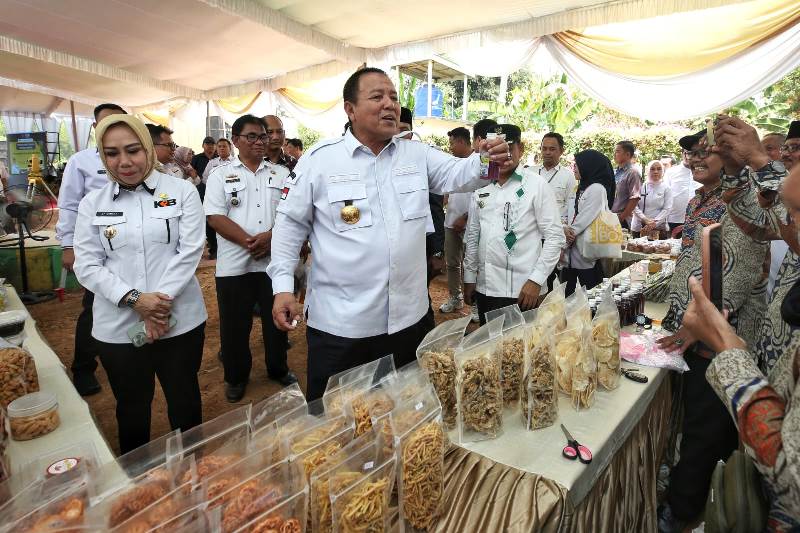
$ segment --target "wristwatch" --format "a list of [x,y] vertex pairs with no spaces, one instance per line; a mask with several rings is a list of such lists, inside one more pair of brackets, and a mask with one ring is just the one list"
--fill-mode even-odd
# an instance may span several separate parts
[[141,292],[133,288],[129,293],[125,300],[124,305],[132,309],[134,308],[137,302],[141,295]]

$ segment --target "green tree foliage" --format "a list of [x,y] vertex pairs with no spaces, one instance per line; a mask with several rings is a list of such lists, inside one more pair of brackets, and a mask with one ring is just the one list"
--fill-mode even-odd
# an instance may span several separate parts
[[800,68],[797,68],[779,81],[764,90],[763,95],[768,102],[785,104],[787,107],[787,111],[790,116],[796,117],[800,116]]
[[399,75],[399,79],[398,96],[401,106],[406,107],[413,111],[415,107],[415,93],[419,80],[416,78],[411,76],[405,75],[401,72]]
[[306,150],[315,144],[321,139],[322,135],[321,133],[315,130],[308,128],[301,124],[298,124],[298,137],[302,141],[304,149]]
[[691,130],[670,125],[647,128],[586,128],[565,136],[566,152],[573,153],[592,148],[605,154],[613,163],[613,153],[616,143],[622,140],[629,140],[633,142],[639,154],[639,161],[644,167],[650,160],[658,159],[664,155],[671,155],[678,160],[681,150],[678,141],[681,137],[691,133]]

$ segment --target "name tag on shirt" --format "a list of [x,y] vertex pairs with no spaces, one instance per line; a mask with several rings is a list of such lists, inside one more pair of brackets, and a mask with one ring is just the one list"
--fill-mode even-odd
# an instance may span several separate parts
[[96,211],[96,216],[101,217],[119,217],[123,216],[123,212],[98,211],[97,213]]
[[229,177],[224,179],[226,183],[230,183],[241,182],[241,179],[237,177]]
[[104,169],[100,169],[96,172],[99,174],[107,174],[107,171]]
[[482,198],[489,197],[491,193],[487,193],[489,192],[485,193],[481,193],[479,194],[479,198]]

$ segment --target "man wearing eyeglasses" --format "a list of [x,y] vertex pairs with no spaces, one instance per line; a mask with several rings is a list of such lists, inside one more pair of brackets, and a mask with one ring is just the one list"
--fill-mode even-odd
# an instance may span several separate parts
[[287,365],[287,333],[276,328],[271,317],[273,302],[272,281],[265,271],[270,262],[272,231],[276,210],[285,180],[289,173],[288,169],[265,160],[266,149],[269,139],[261,119],[252,115],[244,115],[236,120],[232,127],[232,140],[239,157],[229,164],[214,169],[208,177],[204,207],[209,223],[219,236],[216,269],[216,284],[220,321],[220,330],[226,399],[232,403],[240,401],[244,396],[252,365],[252,357],[249,346],[253,307],[257,302],[260,306],[266,365],[268,377],[286,386],[297,381]]
[[520,127],[504,123],[501,127],[506,140],[511,146],[512,164],[501,170],[497,181],[474,192],[470,203],[465,236],[464,277],[464,299],[467,304],[472,304],[474,299],[478,308],[480,323],[484,325],[487,312],[517,303],[522,310],[532,309],[537,305],[540,293],[546,292],[545,282],[556,266],[566,241],[561,220],[561,212],[554,194],[547,181],[537,173],[518,167],[523,150]]
[[664,180],[672,192],[673,202],[672,208],[668,214],[667,221],[671,232],[674,232],[675,237],[679,237],[680,231],[674,231],[685,223],[686,209],[689,202],[694,195],[699,185],[693,178],[690,166],[689,151],[682,148],[682,159],[681,164],[671,166],[666,172]]
[[[168,174],[177,175],[177,177],[182,177],[182,171],[173,161],[174,155],[177,147],[172,138],[173,130],[164,126],[157,124],[145,124],[150,133],[155,149],[155,154],[158,161],[164,168]],[[181,176],[175,173],[180,172]]]
[[274,115],[268,115],[261,118],[265,125],[265,130],[268,137],[268,141],[266,147],[266,159],[272,163],[284,166],[292,171],[298,160],[288,154],[284,150],[286,136],[283,124],[280,118]]

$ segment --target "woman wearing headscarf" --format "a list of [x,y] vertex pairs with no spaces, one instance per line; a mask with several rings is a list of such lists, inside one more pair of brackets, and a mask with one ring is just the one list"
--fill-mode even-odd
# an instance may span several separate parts
[[176,148],[174,156],[174,163],[180,170],[182,174],[182,178],[190,181],[193,185],[197,186],[202,181],[195,169],[191,166],[191,161],[194,154],[191,148],[183,146]]
[[[202,293],[195,274],[204,246],[204,216],[198,193],[194,186],[157,170],[153,143],[146,127],[139,119],[129,115],[111,115],[98,124],[96,134],[99,153],[111,181],[102,188],[89,193],[80,203],[74,241],[76,259],[74,269],[81,284],[95,293],[92,334],[98,343],[98,352],[117,402],[116,411],[121,452],[125,453],[150,441],[151,405],[156,375],[165,394],[171,428],[186,430],[202,422],[201,401],[197,376],[202,358],[206,313]],[[143,340],[145,344],[138,348],[132,343],[138,332],[137,345]]]
[[567,265],[562,270],[562,282],[566,283],[566,295],[572,294],[578,282],[587,288],[591,288],[602,282],[603,270],[598,260],[583,258],[575,244],[578,237],[587,230],[601,212],[613,204],[615,190],[614,171],[608,158],[596,150],[590,149],[578,153],[575,157],[575,174],[579,182],[575,203],[575,214],[571,224],[564,229],[568,245],[567,254]]
[[639,202],[634,210],[631,226],[632,233],[636,236],[652,235],[658,238],[666,238],[669,233],[669,227],[667,223],[667,217],[671,211],[673,202],[671,188],[663,182],[664,168],[660,160],[653,160],[647,166],[647,180],[641,189]]

